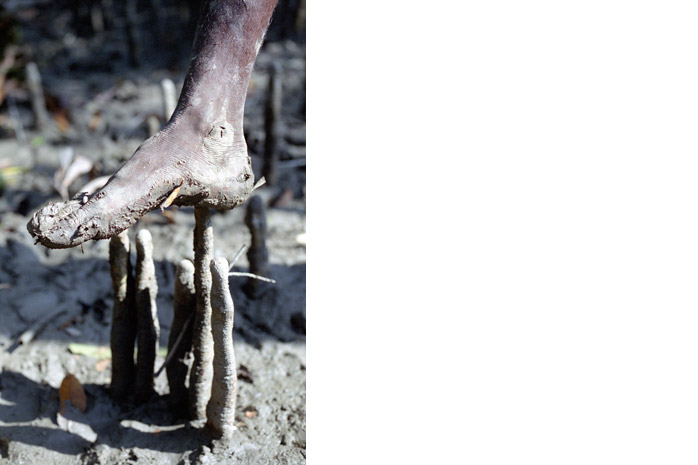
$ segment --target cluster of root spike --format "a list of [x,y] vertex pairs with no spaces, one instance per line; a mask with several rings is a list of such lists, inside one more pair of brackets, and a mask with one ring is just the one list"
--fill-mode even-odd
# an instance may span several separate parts
[[[174,294],[173,320],[168,343],[168,355],[165,363],[170,392],[170,400],[173,411],[180,416],[185,412],[194,424],[206,424],[214,437],[229,438],[233,433],[237,382],[236,366],[232,340],[234,308],[228,284],[228,261],[224,258],[213,258],[213,235],[208,208],[198,206],[195,210],[194,263],[185,259],[177,264]],[[136,236],[136,268],[134,274],[130,260],[130,246],[127,230],[110,240],[110,265],[114,297],[111,337],[112,361],[112,379],[110,388],[113,396],[119,400],[133,399],[137,403],[147,402],[154,394],[155,363],[159,337],[159,326],[156,307],[157,285],[152,254],[152,235],[146,230],[140,230]],[[187,359],[190,353],[194,355],[190,369]],[[264,247],[263,242],[258,240],[256,250]],[[134,363],[134,344],[139,349]]]

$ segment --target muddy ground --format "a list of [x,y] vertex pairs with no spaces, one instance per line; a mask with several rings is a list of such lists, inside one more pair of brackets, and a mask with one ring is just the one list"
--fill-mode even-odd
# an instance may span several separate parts
[[[71,196],[93,177],[113,173],[148,135],[155,116],[161,125],[165,120],[159,82],[169,77],[180,90],[188,60],[190,43],[182,44],[187,19],[175,2],[166,2],[160,28],[149,27],[148,11],[141,4],[140,67],[131,66],[121,3],[114,0],[113,23],[103,31],[82,35],[72,29],[71,12],[47,2],[15,2],[12,13],[23,50],[7,95],[0,108],[0,167],[17,167],[21,173],[6,177],[0,200],[0,464],[104,464],[305,463],[305,191],[305,47],[302,41],[278,38],[262,48],[248,92],[245,129],[256,175],[261,173],[264,136],[264,105],[269,65],[280,62],[283,72],[283,135],[278,185],[264,187],[257,192],[266,200],[271,277],[276,280],[259,299],[251,299],[241,290],[247,278],[229,278],[235,306],[234,346],[239,376],[235,434],[231,442],[211,441],[205,433],[177,417],[169,408],[167,380],[164,371],[156,380],[157,397],[145,405],[117,404],[109,397],[110,359],[101,352],[85,356],[69,349],[73,343],[108,348],[113,299],[108,264],[108,241],[97,241],[69,250],[49,250],[34,244],[25,227],[32,213],[48,201],[60,201],[53,178],[68,150],[92,160],[95,168],[69,185]],[[166,349],[171,322],[175,263],[184,258],[193,258],[193,208],[170,208],[165,213],[151,212],[128,232],[132,240],[142,227],[152,232],[159,292],[157,300],[161,348]],[[251,243],[242,208],[213,214],[216,254],[231,260],[242,245]],[[52,121],[50,129],[39,132],[22,74],[23,62],[36,61],[41,74]],[[87,394],[87,410],[83,413],[69,406],[64,415],[70,421],[58,423],[59,388],[67,372],[76,376]],[[244,253],[234,268],[246,272],[248,264]],[[17,344],[29,328],[37,331],[33,339]],[[155,364],[158,368],[165,361],[161,354]]]

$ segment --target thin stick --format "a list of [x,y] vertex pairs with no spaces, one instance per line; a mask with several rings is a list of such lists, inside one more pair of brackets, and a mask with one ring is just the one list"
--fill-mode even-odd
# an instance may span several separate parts
[[266,179],[263,175],[262,177],[258,179],[253,187],[252,191],[253,191],[261,187],[266,184]]
[[68,311],[65,309],[58,309],[53,312],[40,319],[34,323],[19,336],[15,344],[7,351],[11,353],[18,345],[25,345],[29,343],[48,326],[48,324],[56,319]]
[[254,279],[260,280],[266,282],[272,283],[276,283],[275,279],[268,278],[251,273],[245,272],[229,272],[228,276],[232,276],[247,277]]
[[229,272],[232,269],[237,261],[247,248],[247,244],[243,244],[238,251],[232,260],[230,264]]
[[[162,372],[170,363],[184,338],[186,332],[189,328],[190,324],[194,317],[194,314],[191,314],[187,319],[183,325],[181,330],[178,334],[172,345],[169,349],[165,360],[159,369],[155,372],[155,378],[157,378]],[[170,388],[172,392],[172,383],[170,383]]]

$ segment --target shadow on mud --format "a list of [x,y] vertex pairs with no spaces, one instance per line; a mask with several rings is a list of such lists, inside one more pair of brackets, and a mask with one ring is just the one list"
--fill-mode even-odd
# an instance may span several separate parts
[[94,439],[90,434],[99,436],[97,443],[117,448],[145,448],[161,452],[178,453],[195,449],[209,438],[205,430],[199,430],[177,421],[167,411],[167,396],[157,396],[145,405],[137,407],[128,404],[120,405],[111,400],[105,387],[93,384],[84,384],[88,402],[85,414],[76,411],[70,417],[71,425],[65,430],[54,427],[57,420],[56,407],[59,403],[58,390],[47,385],[38,383],[17,372],[5,371],[0,376],[0,390],[3,394],[0,410],[0,423],[15,423],[11,426],[0,426],[0,457],[8,458],[11,441],[47,448],[68,455],[78,455],[91,445]]
[[[106,385],[83,384],[88,400],[86,413],[77,412],[68,431],[56,427],[59,400],[58,389],[35,381],[18,372],[5,369],[0,375],[0,422],[11,426],[0,426],[0,457],[8,457],[13,441],[41,447],[70,455],[82,454],[93,443],[90,434],[99,436],[97,443],[123,449],[136,447],[173,453],[195,450],[207,434],[184,424],[170,413],[167,396],[156,396],[144,405],[118,404],[110,396]],[[0,355],[9,356],[7,341],[14,341],[30,327],[60,309],[66,310],[50,322],[35,335],[37,341],[74,342],[108,346],[113,299],[107,260],[98,258],[74,259],[55,265],[43,264],[38,255],[42,248],[33,248],[9,239],[6,247],[0,247],[0,282],[10,285],[0,290],[0,335],[4,336],[5,346],[0,348]],[[265,286],[257,299],[251,299],[243,290],[247,279],[230,277],[230,286],[236,310],[234,336],[235,344],[248,344],[259,349],[264,341],[305,342],[305,264],[290,266],[272,265],[271,274],[278,284]],[[166,347],[168,331],[172,318],[172,301],[175,265],[166,261],[156,261],[156,273],[159,287],[158,312],[163,332],[160,341],[161,347]],[[27,351],[27,360],[31,360],[31,351]],[[65,328],[73,328],[72,335]]]
[[[48,321],[45,328],[39,328],[36,339],[53,339],[59,341],[109,345],[109,331],[113,301],[108,260],[93,258],[70,260],[58,265],[46,265],[37,255],[41,251],[9,239],[6,247],[0,247],[0,282],[7,286],[0,290],[0,333],[14,342],[26,330],[53,312],[64,310],[54,321]],[[229,281],[235,308],[234,336],[236,340],[258,347],[266,338],[286,342],[305,341],[305,263],[290,266],[271,265],[270,273],[276,284],[263,284],[261,294],[253,299],[243,291],[248,278],[231,277]],[[159,290],[157,302],[161,331],[160,346],[166,347],[171,322],[175,269],[175,263],[160,260],[155,262],[156,274]],[[9,348],[0,346],[1,351]]]

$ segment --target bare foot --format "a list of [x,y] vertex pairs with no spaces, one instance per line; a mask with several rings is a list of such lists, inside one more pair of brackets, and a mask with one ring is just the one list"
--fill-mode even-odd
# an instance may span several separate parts
[[166,202],[178,205],[198,205],[221,209],[233,208],[246,200],[253,188],[254,178],[243,132],[244,102],[253,65],[271,16],[276,0],[209,0],[202,10],[193,51],[193,56],[178,105],[172,118],[163,130],[144,142],[102,189],[91,195],[84,195],[63,203],[51,203],[36,212],[26,228],[45,247],[56,248],[72,247],[91,239],[107,239],[130,227],[143,215]]

